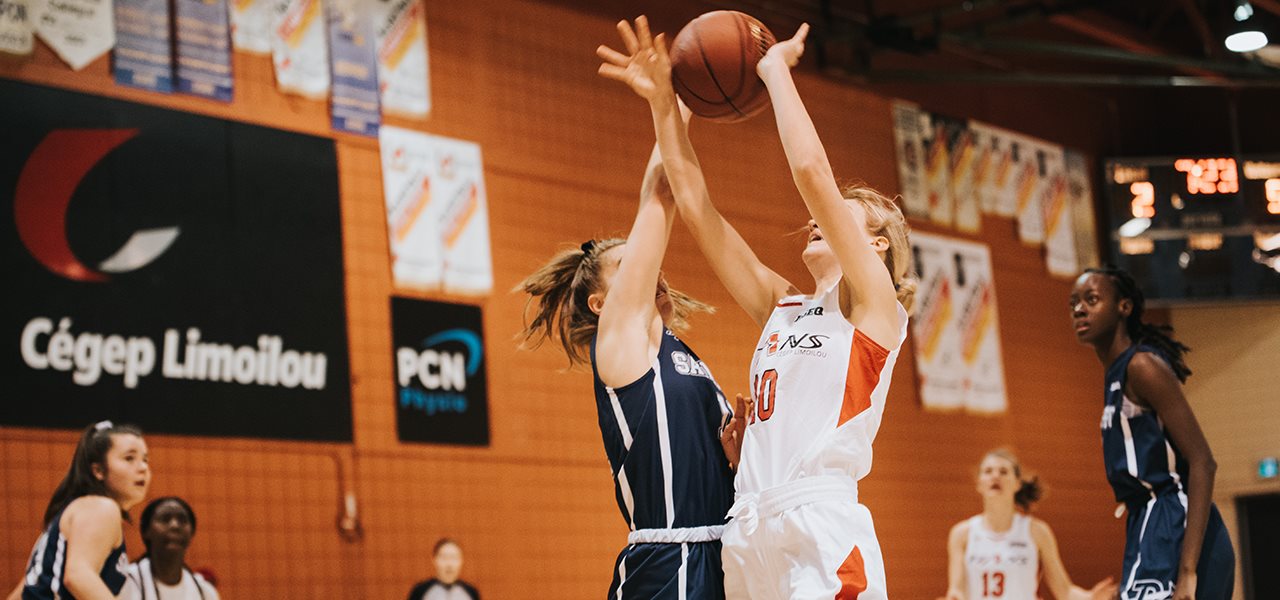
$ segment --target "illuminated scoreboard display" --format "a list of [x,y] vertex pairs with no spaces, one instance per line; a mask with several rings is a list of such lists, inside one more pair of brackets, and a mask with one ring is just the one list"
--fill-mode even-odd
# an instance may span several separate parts
[[1280,156],[1231,157],[1213,156],[1163,158],[1116,158],[1105,161],[1104,196],[1108,204],[1110,261],[1133,274],[1150,299],[1158,303],[1263,299],[1280,300]]

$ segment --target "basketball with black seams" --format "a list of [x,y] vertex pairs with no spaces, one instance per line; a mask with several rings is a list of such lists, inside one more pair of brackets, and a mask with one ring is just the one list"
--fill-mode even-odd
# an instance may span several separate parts
[[761,111],[769,105],[768,91],[756,71],[756,65],[776,40],[773,34],[757,19],[739,11],[721,10],[706,13],[689,22],[674,38],[670,50],[673,86],[679,96],[695,115],[717,122],[733,122],[745,120]]

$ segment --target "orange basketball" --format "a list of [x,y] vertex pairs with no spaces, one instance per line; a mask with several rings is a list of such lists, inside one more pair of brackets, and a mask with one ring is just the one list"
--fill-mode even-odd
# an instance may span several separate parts
[[694,114],[717,122],[735,122],[751,117],[769,105],[768,92],[756,72],[756,64],[776,41],[774,35],[757,19],[738,11],[721,10],[706,13],[696,18],[684,27],[673,40],[670,51],[674,89]]

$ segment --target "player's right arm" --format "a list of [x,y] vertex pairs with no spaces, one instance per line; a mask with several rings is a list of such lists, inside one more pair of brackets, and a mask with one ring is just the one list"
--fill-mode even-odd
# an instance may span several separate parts
[[796,291],[790,283],[761,262],[745,241],[712,204],[701,168],[688,136],[687,113],[683,115],[671,84],[671,66],[663,36],[649,41],[647,20],[642,16],[637,19],[636,26],[645,33],[638,38],[624,20],[617,25],[631,55],[624,55],[601,45],[597,52],[605,62],[600,69],[601,75],[631,84],[634,91],[649,101],[663,163],[680,214],[717,276],[739,305],[761,326],[767,321],[778,299]]
[[120,522],[121,516],[120,505],[107,497],[92,495],[78,498],[69,505],[61,517],[60,528],[67,541],[66,562],[63,574],[63,583],[68,591],[80,600],[114,600],[115,596],[102,580],[99,571],[116,545],[120,542],[121,530]]
[[966,589],[964,558],[967,547],[969,521],[965,519],[951,528],[948,539],[948,587],[945,600],[966,600]]

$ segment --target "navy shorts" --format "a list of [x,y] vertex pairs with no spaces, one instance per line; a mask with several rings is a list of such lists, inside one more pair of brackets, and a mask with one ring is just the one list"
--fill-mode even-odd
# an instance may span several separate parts
[[[1185,529],[1186,512],[1179,494],[1163,494],[1131,511],[1127,523],[1124,563],[1124,578],[1121,585],[1121,600],[1157,600],[1171,597],[1178,577],[1180,555]],[[1197,570],[1196,600],[1229,600],[1233,594],[1235,557],[1226,528],[1216,507],[1212,505]]]
[[724,599],[724,591],[720,541],[690,543],[647,543],[630,545],[623,549],[615,563],[613,579],[607,596],[607,600],[676,599]]

